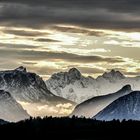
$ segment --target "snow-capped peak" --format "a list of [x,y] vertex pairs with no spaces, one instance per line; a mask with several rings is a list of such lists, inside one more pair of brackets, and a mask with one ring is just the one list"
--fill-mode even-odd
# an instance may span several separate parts
[[53,74],[50,79],[51,79],[59,81],[59,86],[62,81],[63,86],[65,84],[63,83],[68,84],[75,82],[76,80],[80,80],[82,75],[81,74],[79,70],[75,68],[71,68],[68,72],[61,72]]
[[28,72],[27,72],[25,67],[21,66],[20,67],[13,70],[5,71],[1,72],[0,75],[0,89],[2,89],[11,93],[11,94],[16,100],[23,101],[33,102],[37,102],[41,100],[48,100],[47,98],[51,96],[53,96],[53,94],[47,89],[46,85],[40,76],[34,73]]
[[76,80],[81,79],[81,74],[79,70],[75,68],[71,68],[68,72],[68,77],[69,75],[70,80],[73,79],[78,79]]
[[14,70],[22,72],[27,72],[26,68],[22,66],[19,67]]
[[104,78],[109,79],[111,78],[122,79],[126,77],[119,71],[117,71],[113,69],[114,70],[109,71],[111,72],[106,72],[101,76]]
[[[131,77],[133,78],[127,77],[125,77],[120,71],[114,70],[107,72],[97,78],[87,77],[83,76],[76,68],[73,68],[66,72],[61,72],[53,74],[46,82],[47,88],[53,93],[58,96],[66,98],[75,102],[80,103],[86,100],[96,96],[105,95],[109,93],[113,93],[117,91],[119,89],[125,85],[124,90],[131,89],[132,86],[133,91],[134,90],[139,90],[140,88],[140,78],[136,77]],[[130,83],[131,87],[129,85]]]

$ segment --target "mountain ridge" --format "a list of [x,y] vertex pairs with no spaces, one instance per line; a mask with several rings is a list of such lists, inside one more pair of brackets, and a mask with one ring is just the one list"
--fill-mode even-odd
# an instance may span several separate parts
[[81,103],[76,106],[74,110],[71,114],[70,116],[74,116],[73,115],[80,117],[92,118],[93,116],[94,115],[95,115],[103,109],[108,105],[118,98],[125,95],[130,94],[128,93],[132,92],[131,86],[129,85],[127,85],[121,88],[121,89],[114,93],[111,93],[109,94],[96,97],[94,97]]
[[[54,101],[50,98],[56,98],[56,101],[60,99],[61,100],[62,100],[61,97],[58,97],[50,92],[47,88],[45,83],[42,78],[38,75],[34,73],[30,72],[27,72],[26,68],[22,66],[19,67],[13,70],[4,71],[0,72],[0,89],[7,90],[5,91],[10,91],[13,97],[17,100],[21,101],[36,102],[41,101],[43,102],[48,99]],[[19,93],[20,91],[20,95]]]
[[[104,95],[115,92],[123,86],[129,84],[131,85],[133,90],[137,90],[140,89],[140,77],[128,77],[124,76],[121,72],[116,70],[112,70],[108,72],[103,73],[102,75],[97,77],[98,78],[93,78],[89,76],[87,77],[83,76],[79,70],[75,68],[72,68],[72,70],[70,69],[66,72],[59,72],[54,74],[47,80],[46,81],[47,88],[54,94],[61,97],[71,100],[79,104],[80,103],[89,99],[93,97]],[[73,75],[75,74],[75,70],[78,74],[79,72],[78,77],[75,78],[74,77],[72,81],[69,77],[69,71],[73,72],[72,76]]]
[[132,119],[133,120],[140,120],[140,91],[134,91],[130,93],[129,94],[119,98],[110,104],[105,108],[93,117],[94,119],[101,120],[110,121],[114,119],[119,120],[121,120],[122,122],[123,119],[128,120]]

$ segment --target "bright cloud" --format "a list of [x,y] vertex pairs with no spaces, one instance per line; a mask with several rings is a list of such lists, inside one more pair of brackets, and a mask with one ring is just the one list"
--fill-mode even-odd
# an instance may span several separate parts
[[[135,59],[139,57],[138,53],[137,55],[138,50],[135,51],[135,58],[132,57],[132,52],[128,49],[133,46],[133,51],[140,46],[139,38],[140,34],[136,32],[133,33],[129,32],[124,32],[108,30],[91,29],[75,26],[68,25],[66,26],[57,25],[53,26],[49,26],[45,29],[37,29],[17,27],[10,27],[6,28],[5,26],[0,26],[0,58],[2,62],[5,61],[5,63],[1,63],[1,70],[6,69],[12,69],[20,65],[24,65],[30,70],[39,74],[45,78],[48,78],[52,73],[60,71],[64,71],[68,69],[72,65],[78,68],[85,66],[84,73],[86,75],[91,75],[95,77],[103,73],[99,72],[93,70],[93,73],[91,73],[91,68],[96,68],[100,67],[100,69],[104,69],[104,71],[108,69],[114,68],[114,66],[119,67],[123,66],[127,69],[134,73],[139,63],[139,59]],[[123,60],[130,64],[131,67],[133,63],[133,68],[129,69]],[[133,62],[129,61],[125,58],[133,59]],[[5,59],[11,60],[10,65]],[[127,48],[124,53],[123,47]]]
[[35,117],[38,116],[42,116],[42,117],[46,116],[46,114],[49,116],[66,116],[68,115],[73,111],[74,107],[73,105],[69,103],[61,104],[54,105],[50,105],[46,103],[46,104],[31,103],[25,102],[20,102],[22,101],[18,102],[22,105],[25,110],[27,110],[27,111],[30,115]]

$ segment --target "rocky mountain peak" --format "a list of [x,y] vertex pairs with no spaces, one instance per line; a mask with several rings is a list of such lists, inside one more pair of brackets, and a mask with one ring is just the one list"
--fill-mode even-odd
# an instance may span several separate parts
[[80,79],[81,78],[81,74],[79,70],[75,68],[71,68],[68,72],[69,77],[73,79],[73,78],[76,79]]
[[14,70],[22,72],[27,72],[26,68],[22,66],[19,67]]
[[112,70],[109,72],[105,72],[103,75],[104,78],[118,78],[116,79],[121,78],[122,79],[126,77],[119,71],[117,71],[113,69],[114,70]]
[[42,78],[38,75],[34,73],[28,72],[27,72],[25,67],[21,66],[20,67],[13,70],[5,71],[1,72],[0,75],[0,89],[4,89],[6,91],[10,92],[11,94],[14,98],[15,99],[20,101],[37,102],[41,100],[48,100],[47,98],[54,95],[47,89],[47,88],[45,83]]

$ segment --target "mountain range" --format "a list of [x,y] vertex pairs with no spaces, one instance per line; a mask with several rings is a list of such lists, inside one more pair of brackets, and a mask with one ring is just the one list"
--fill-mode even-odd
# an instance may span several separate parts
[[94,97],[103,95],[107,95],[107,94],[116,92],[124,86],[129,84],[132,88],[132,90],[139,90],[140,88],[140,76],[134,77],[128,77],[124,76],[121,72],[114,70],[108,71],[110,72],[105,72],[103,75],[99,76],[95,79],[89,76],[90,77],[86,77],[82,75],[78,69],[74,68],[73,68],[66,72],[62,72],[53,74],[46,82],[47,87],[52,93],[56,95],[67,99],[75,102],[79,104],[80,103]]
[[[28,118],[31,116],[66,116],[70,114],[72,115],[90,117],[94,117],[95,116],[102,119],[106,115],[105,119],[109,120],[106,114],[110,115],[109,111],[115,108],[119,109],[118,105],[115,105],[113,103],[117,100],[128,95],[133,91],[140,89],[140,76],[134,77],[128,77],[124,76],[121,72],[113,70],[106,72],[102,75],[96,78],[88,77],[83,76],[78,69],[72,68],[67,72],[61,72],[53,74],[48,80],[44,82],[44,80],[38,75],[34,73],[27,71],[25,67],[21,66],[13,70],[1,71],[0,74],[0,119],[3,119],[7,121],[17,121]],[[107,107],[111,105],[112,103],[114,106],[108,109]],[[107,109],[108,113],[103,109]],[[122,103],[124,103],[120,102],[120,107]]]
[[[140,90],[140,76],[132,77],[127,77],[123,75],[120,71],[112,70],[108,72],[103,73],[103,75],[96,77],[98,78],[87,77],[83,76],[78,69],[74,68],[73,68],[66,72],[62,72],[53,74],[46,82],[46,84],[49,90],[56,95],[74,101],[78,104],[70,115],[71,116],[75,115],[79,117],[94,118],[101,120],[122,119],[139,119],[138,116],[132,117],[134,114],[133,115],[134,110],[139,110],[135,108],[134,107],[132,111],[131,108],[131,104],[135,104],[136,99],[133,98],[128,104],[130,104],[128,110],[127,110],[126,106],[121,102],[116,105],[114,105],[118,100],[124,97],[129,97],[129,95],[132,91],[136,92],[136,90]],[[121,118],[121,117],[123,113],[123,117]]]
[[0,89],[2,89],[10,92],[11,94],[16,100],[26,102],[46,102],[46,101],[57,102],[61,101],[62,102],[67,102],[67,100],[60,97],[54,95],[47,89],[46,85],[43,80],[40,76],[34,73],[28,72],[27,72],[26,68],[22,67],[20,67],[14,70],[4,71],[0,72]]
[[[69,109],[68,111],[72,109],[75,103],[66,99],[57,96],[50,92],[47,87],[45,83],[41,77],[35,73],[27,72],[26,68],[21,66],[22,67],[17,68],[13,70],[3,71],[0,72],[0,87],[1,93],[0,98],[1,98],[0,102],[1,108],[0,114],[1,112],[1,119],[3,119],[11,121],[17,121],[21,118],[28,118],[29,115],[35,116],[39,116],[54,115],[58,114],[59,115],[66,115],[63,109]],[[23,108],[28,111],[28,116],[25,112],[23,113]],[[8,110],[8,106],[9,108],[10,112]],[[20,113],[15,113],[16,111]],[[22,104],[22,108],[21,109]]]

